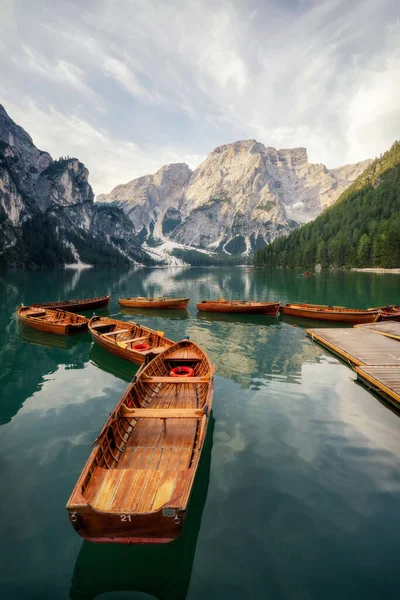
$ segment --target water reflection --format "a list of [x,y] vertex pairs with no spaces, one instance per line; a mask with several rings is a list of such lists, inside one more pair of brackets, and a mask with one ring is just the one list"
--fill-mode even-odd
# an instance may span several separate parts
[[194,341],[207,350],[212,362],[216,364],[216,374],[231,379],[244,387],[252,386],[255,379],[268,378],[278,374],[288,380],[297,381],[302,365],[306,361],[314,362],[324,351],[306,338],[302,330],[280,323],[277,319],[272,318],[269,325],[243,322],[235,322],[234,327],[230,321],[219,321],[198,319],[191,322],[187,329],[187,333]]
[[94,544],[84,540],[76,562],[71,585],[70,598],[74,600],[91,600],[107,592],[128,591],[143,592],[161,600],[185,600],[190,581],[202,514],[206,500],[210,474],[211,454],[213,442],[214,418],[211,416],[207,433],[206,442],[196,476],[185,523],[180,537],[172,543],[159,545],[137,545],[132,546],[105,544]]
[[68,336],[51,334],[35,330],[21,323],[20,322],[18,329],[20,339],[26,342],[40,346],[50,348],[58,347],[59,348],[70,349],[79,344],[83,343],[87,343],[91,341],[90,334],[86,333],[73,336]]
[[100,369],[113,375],[129,383],[139,368],[138,366],[115,356],[94,342],[90,349],[90,358],[93,364]]
[[337,328],[352,327],[351,324],[313,319],[308,319],[296,317],[288,315],[281,314],[279,318],[283,322],[293,327],[298,327],[302,329],[315,328]]
[[258,315],[226,313],[199,312],[197,314],[198,319],[210,322],[240,323],[261,326],[266,326],[273,325],[277,320],[277,315]]
[[132,308],[120,307],[120,312],[123,314],[133,316],[137,315],[141,315],[146,317],[150,317],[172,319],[189,319],[189,314],[187,310],[161,309]]
[[39,391],[49,375],[56,372],[61,365],[67,370],[84,368],[87,361],[90,337],[87,333],[77,336],[57,336],[36,331],[19,323],[13,311],[12,318],[7,324],[5,340],[0,347],[0,361],[2,365],[0,372],[0,384],[2,391],[0,398],[0,424],[8,423],[19,411],[26,400]]

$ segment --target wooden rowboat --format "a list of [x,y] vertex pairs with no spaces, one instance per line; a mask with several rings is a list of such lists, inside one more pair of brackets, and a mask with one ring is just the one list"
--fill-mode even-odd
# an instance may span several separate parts
[[187,309],[188,303],[189,305],[190,298],[166,298],[162,297],[156,298],[145,298],[143,297],[129,298],[119,299],[118,302],[122,307],[131,308],[142,308],[165,309]]
[[373,311],[380,310],[380,315],[377,321],[392,320],[400,320],[400,306],[396,305],[388,305],[380,307],[368,309],[369,311]]
[[153,330],[133,322],[123,321],[107,317],[99,317],[95,316],[90,319],[89,324],[89,330],[95,342],[113,354],[119,357],[133,362],[137,364],[143,364],[148,356],[163,352],[167,348],[173,345],[173,341],[165,337],[163,332]]
[[77,559],[71,581],[70,600],[88,600],[101,599],[106,593],[119,597],[118,592],[129,592],[128,597],[141,596],[140,592],[147,598],[170,600],[182,600],[187,597],[203,511],[207,496],[209,481],[213,435],[214,419],[211,413],[206,436],[190,498],[189,506],[181,534],[174,542],[172,547],[168,544],[151,545],[101,544],[94,544],[84,540]]
[[219,300],[215,301],[210,301],[204,300],[196,305],[198,310],[201,311],[222,313],[253,314],[277,315],[281,303],[271,302],[257,302],[235,301]]
[[[167,349],[139,371],[137,378],[129,386],[108,419],[80,476],[67,505],[70,521],[77,532],[85,539],[96,542],[131,543],[165,543],[176,539],[181,532],[209,421],[213,394],[213,368],[206,354],[190,340],[183,340]],[[181,368],[189,370],[192,376],[170,376]]]
[[374,322],[379,318],[380,310],[371,310],[351,309],[343,307],[308,304],[304,303],[296,304],[289,303],[281,306],[280,311],[283,314],[303,318],[314,319],[353,324]]
[[50,308],[62,310],[66,310],[70,312],[84,311],[89,310],[107,307],[110,299],[109,295],[105,296],[78,300],[63,300],[52,302],[40,303],[32,304],[31,307],[37,307]]
[[41,308],[29,306],[31,307],[20,307],[18,310],[18,315],[20,319],[24,324],[37,330],[49,333],[63,335],[71,335],[81,333],[87,331],[88,327],[88,319],[84,316],[64,311]]

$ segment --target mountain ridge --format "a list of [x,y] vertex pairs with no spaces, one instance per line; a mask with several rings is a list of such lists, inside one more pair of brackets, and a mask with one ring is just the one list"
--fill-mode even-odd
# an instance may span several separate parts
[[203,250],[231,255],[249,255],[269,241],[316,217],[326,205],[332,204],[344,189],[348,187],[371,161],[366,161],[329,170],[325,165],[309,163],[306,147],[279,150],[266,146],[254,139],[247,139],[216,147],[196,169],[192,170],[183,162],[163,166],[156,172],[117,186],[108,194],[101,194],[95,199],[104,203],[113,203],[121,207],[132,221],[142,240],[153,246],[155,241],[176,243]]
[[28,133],[11,119],[4,108],[0,104],[0,234],[3,242],[0,248],[0,267],[27,266],[59,266],[80,261],[91,264],[108,264],[153,263],[148,255],[142,251],[132,224],[123,211],[113,206],[103,207],[94,203],[94,195],[88,180],[89,172],[77,158],[64,158],[54,161],[49,153],[39,150]]
[[363,268],[375,267],[392,268],[400,267],[400,142],[396,141],[388,151],[373,161],[345,192],[341,194],[337,201],[312,222],[296,230],[284,239],[276,240],[256,253],[254,261],[257,266],[270,266],[304,268],[310,270],[317,264],[324,268],[358,267]]

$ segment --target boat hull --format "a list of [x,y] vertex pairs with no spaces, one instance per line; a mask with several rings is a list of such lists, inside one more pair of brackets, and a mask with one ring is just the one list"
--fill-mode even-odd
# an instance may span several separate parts
[[76,532],[83,538],[89,541],[97,543],[132,544],[167,544],[178,538],[181,532],[186,514],[186,510],[174,511],[174,516],[163,516],[163,511],[143,515],[121,514],[110,514],[97,511],[92,507],[88,506],[69,513],[69,519]]
[[[67,336],[83,333],[88,331],[88,319],[81,323],[72,323],[60,324],[37,320],[24,316],[19,311],[19,318],[22,323],[27,326],[38,331],[53,334]],[[75,313],[72,317],[76,317]]]
[[279,309],[280,303],[258,303],[252,306],[251,304],[231,303],[203,302],[196,305],[198,310],[202,312],[228,313],[231,314],[255,314],[270,315],[272,316],[277,315]]
[[146,355],[142,353],[124,349],[116,345],[110,341],[105,340],[104,338],[90,330],[93,340],[100,346],[105,349],[109,352],[118,357],[131,362],[135,364],[140,365],[144,364]]
[[366,311],[361,311],[360,313],[344,312],[338,312],[326,310],[319,310],[282,306],[280,309],[281,314],[302,318],[320,320],[334,322],[353,324],[371,323],[376,321],[379,313],[373,313]]
[[181,298],[177,299],[154,300],[142,299],[119,299],[118,302],[121,307],[128,308],[138,308],[161,309],[187,309],[190,299],[191,298]]
[[[122,347],[110,339],[108,339],[95,329],[92,324],[100,323],[104,321],[112,321],[111,319],[99,317],[93,317],[89,322],[89,330],[94,341],[100,346],[112,354],[118,357],[138,365],[143,365],[146,361],[146,356],[153,351],[156,352],[154,348],[146,352],[137,351],[131,348],[127,349]],[[161,347],[165,349],[174,343],[173,341],[163,337],[163,343]],[[114,320],[114,323],[119,323],[123,327],[130,324],[126,322]],[[146,333],[157,333],[153,331],[146,329]]]
[[381,313],[381,314],[378,320],[380,321],[384,321],[393,320],[400,321],[400,309],[399,311],[391,313],[384,313],[386,312]]
[[378,320],[379,321],[395,320],[398,321],[400,320],[400,306],[381,306],[383,307],[378,307],[369,309],[367,310],[374,311],[379,310],[380,314]]
[[[89,541],[101,543],[138,544],[142,543],[163,544],[175,540],[181,533],[200,461],[205,447],[211,414],[213,394],[213,368],[206,354],[190,340],[182,340],[164,351],[146,365],[128,387],[95,441],[95,445],[67,504],[70,522],[79,535]],[[171,366],[182,361],[193,364],[196,375],[191,378],[170,377]]]
[[85,311],[107,307],[109,303],[110,296],[105,296],[96,298],[84,300],[80,302],[73,301],[69,302],[63,301],[65,302],[60,301],[60,303],[55,302],[51,302],[39,304],[33,304],[32,307],[41,307],[62,310],[75,313],[81,311]]

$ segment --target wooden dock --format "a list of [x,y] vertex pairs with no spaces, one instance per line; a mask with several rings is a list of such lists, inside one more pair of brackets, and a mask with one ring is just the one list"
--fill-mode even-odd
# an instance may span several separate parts
[[400,341],[400,321],[389,321],[391,320],[368,324],[363,324],[354,326],[357,328],[361,328],[369,330],[375,333],[389,337]]
[[363,382],[367,386],[382,394],[387,400],[391,401],[395,400],[398,406],[400,403],[400,366],[396,366],[382,366],[360,367],[356,367],[357,378]]
[[[387,331],[393,331],[393,323],[388,322],[347,328],[331,328],[307,329],[306,332],[309,337],[348,363],[355,371],[359,380],[376,391],[399,408],[400,402],[400,337],[393,339],[393,334],[389,337]],[[397,331],[400,323],[395,323]],[[374,325],[381,326],[379,331]]]

